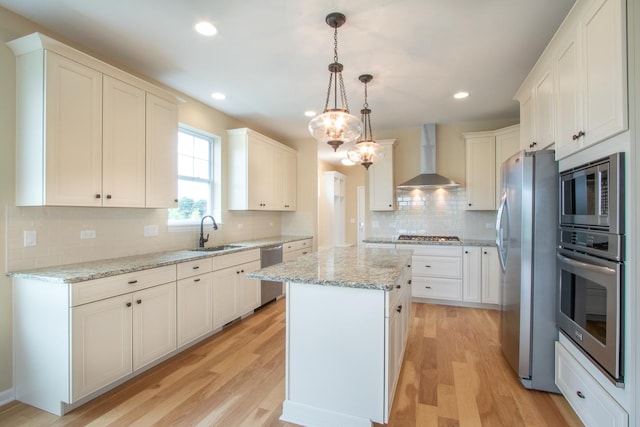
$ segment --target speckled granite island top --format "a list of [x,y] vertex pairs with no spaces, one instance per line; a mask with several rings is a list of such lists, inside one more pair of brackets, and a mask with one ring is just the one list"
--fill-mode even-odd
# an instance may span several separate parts
[[248,277],[258,279],[344,287],[384,290],[391,290],[402,272],[411,262],[412,250],[380,249],[363,249],[352,247],[346,248],[333,248],[302,256],[291,261],[264,268],[248,274]]
[[57,266],[45,267],[31,270],[8,272],[9,276],[45,281],[55,283],[75,283],[154,268],[210,257],[217,256],[254,249],[274,244],[291,242],[310,238],[313,236],[277,236],[275,237],[229,243],[240,247],[213,252],[190,250],[178,250],[100,260]]
[[368,243],[394,244],[403,245],[422,245],[445,246],[496,246],[495,240],[473,239],[468,239],[462,238],[459,242],[449,241],[439,242],[441,241],[415,241],[399,240],[395,238],[377,237],[371,237],[363,240],[363,242]]

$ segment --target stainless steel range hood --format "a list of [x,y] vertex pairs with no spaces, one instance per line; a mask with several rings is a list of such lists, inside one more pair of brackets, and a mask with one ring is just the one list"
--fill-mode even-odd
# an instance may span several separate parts
[[453,188],[460,187],[460,184],[450,179],[436,173],[436,137],[435,124],[431,123],[422,125],[421,132],[421,174],[397,186],[399,188]]

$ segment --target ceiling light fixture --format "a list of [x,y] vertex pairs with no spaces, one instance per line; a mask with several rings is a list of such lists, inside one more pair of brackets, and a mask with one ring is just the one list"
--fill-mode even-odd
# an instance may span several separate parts
[[363,125],[364,129],[362,138],[357,141],[354,147],[350,148],[347,154],[348,159],[355,163],[359,163],[367,169],[375,161],[384,158],[384,152],[381,146],[375,142],[371,128],[371,118],[370,120],[371,109],[369,109],[368,100],[367,84],[373,79],[372,75],[367,74],[359,75],[359,80],[364,83],[365,88],[364,93],[365,93],[363,109],[361,111]]
[[[359,119],[349,113],[347,98],[342,75],[343,65],[338,62],[338,50],[337,29],[345,23],[346,19],[345,15],[341,13],[335,12],[326,16],[325,22],[334,29],[334,62],[329,65],[330,76],[325,105],[323,113],[313,118],[309,123],[309,132],[319,141],[328,143],[335,151],[340,145],[354,141],[360,136],[363,126]],[[328,108],[332,93],[334,102],[333,108]],[[341,108],[338,108],[338,97],[340,97],[341,103]]]
[[209,22],[205,21],[202,21],[197,23],[194,27],[197,32],[202,35],[207,36],[213,36],[217,34],[217,30],[215,26]]
[[469,93],[467,92],[459,92],[455,94],[454,93],[454,98],[459,99],[463,99],[469,96]]
[[226,99],[226,97],[223,93],[217,92],[215,92],[211,94],[211,96],[212,98],[218,100],[222,100]]

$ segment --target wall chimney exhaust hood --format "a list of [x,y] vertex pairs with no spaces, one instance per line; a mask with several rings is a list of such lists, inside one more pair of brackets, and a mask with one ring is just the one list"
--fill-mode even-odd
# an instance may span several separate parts
[[397,186],[399,188],[407,189],[416,188],[428,189],[443,188],[455,188],[460,187],[460,184],[450,179],[436,173],[436,136],[435,123],[421,125],[421,174]]

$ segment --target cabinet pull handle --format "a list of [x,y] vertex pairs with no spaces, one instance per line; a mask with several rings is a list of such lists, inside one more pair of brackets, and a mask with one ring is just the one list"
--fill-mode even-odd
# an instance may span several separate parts
[[407,283],[410,285],[412,284],[412,280],[410,278]]
[[583,131],[579,131],[578,134],[574,134],[572,137],[572,138],[574,141],[585,135],[585,132]]
[[431,286],[425,286],[426,289],[431,289]]
[[396,310],[399,314],[400,313],[402,312],[402,305],[399,305]]
[[425,265],[426,268],[431,268],[431,265]]
[[302,255],[306,255],[308,252],[307,251],[303,251],[302,254]]
[[96,194],[95,197],[96,199],[100,199],[101,197],[101,195],[100,194]]
[[396,289],[400,289],[401,287],[401,285],[396,285]]
[[193,266],[192,269],[195,270],[199,269],[199,266]]
[[136,300],[137,305],[138,304],[141,304],[142,300],[140,299]]
[[194,279],[194,282],[198,282],[202,279],[197,278],[199,279]]
[[586,398],[584,394],[580,391],[578,389],[577,393],[576,393],[579,398],[584,399]]
[[126,282],[131,285],[134,284],[135,284],[139,281],[135,280],[131,280],[131,281]]
[[132,305],[132,303],[131,302],[127,302],[126,305],[127,307],[131,307]]
[[107,199],[111,199],[112,197],[109,193],[106,197]]

